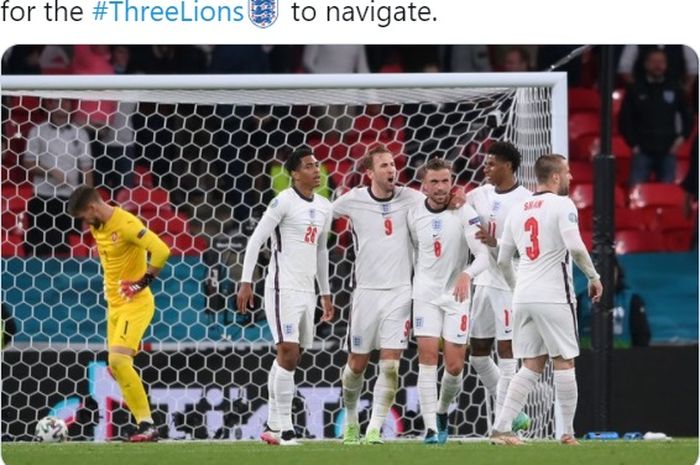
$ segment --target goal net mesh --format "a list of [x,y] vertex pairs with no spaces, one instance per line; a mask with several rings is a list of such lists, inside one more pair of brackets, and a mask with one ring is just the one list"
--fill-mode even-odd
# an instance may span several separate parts
[[[62,198],[60,183],[78,179],[90,170],[103,197],[136,214],[172,248],[173,256],[153,286],[157,311],[134,361],[143,377],[163,438],[257,438],[266,420],[267,372],[274,355],[271,334],[262,309],[262,279],[268,255],[263,252],[255,277],[256,309],[244,317],[235,313],[235,295],[247,240],[270,199],[290,183],[280,164],[289,151],[304,144],[312,147],[323,168],[319,194],[333,198],[367,181],[357,166],[359,158],[373,145],[383,144],[396,154],[401,184],[416,185],[415,173],[428,157],[439,156],[453,161],[457,184],[469,190],[483,182],[484,151],[496,140],[514,141],[524,156],[520,180],[532,189],[534,182],[532,167],[537,156],[552,150],[551,120],[552,90],[546,87],[423,87],[410,88],[159,90],[27,90],[2,92],[2,296],[4,329],[15,328],[2,360],[2,440],[31,440],[36,421],[50,414],[66,419],[72,439],[105,440],[126,436],[131,420],[106,364],[106,314],[101,273],[93,240],[83,224],[65,224],[51,203]],[[340,381],[351,293],[350,282],[353,248],[346,221],[335,221],[330,242],[331,284],[337,311],[334,323],[316,325],[316,344],[302,355],[293,410],[298,432],[306,438],[337,438],[341,433],[343,416]],[[386,438],[420,436],[423,430],[416,386],[418,363],[414,344],[401,362],[401,386],[384,428]],[[451,434],[466,437],[487,436],[493,414],[483,387],[471,367],[465,371],[464,388],[450,409]],[[550,375],[545,375],[525,407],[534,422],[526,436],[548,437],[553,434],[553,394]],[[371,366],[360,402],[362,430],[368,420],[375,374]],[[73,127],[72,131],[41,129],[50,124]],[[55,177],[56,170],[68,173],[62,181]]]

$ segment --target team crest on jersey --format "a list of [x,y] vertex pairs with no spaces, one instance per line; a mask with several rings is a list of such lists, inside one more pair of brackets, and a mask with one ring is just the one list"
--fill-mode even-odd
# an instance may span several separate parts
[[415,320],[415,327],[418,328],[422,328],[424,322],[423,317],[416,317]]
[[294,332],[294,325],[292,324],[285,324],[283,330],[284,330],[284,334],[288,335],[292,335]]
[[112,242],[116,242],[118,238],[118,236],[116,232],[113,232],[111,236],[111,238]]
[[270,204],[270,208],[276,208],[279,204],[279,200],[278,198],[274,198]]
[[391,213],[391,205],[388,203],[382,203],[381,206],[381,212],[383,216],[385,216]]
[[441,231],[443,226],[442,219],[438,217],[432,219],[432,227],[433,231],[437,233]]
[[314,208],[310,208],[312,209],[309,209],[309,218],[312,220],[314,220],[316,215],[316,210]]
[[268,28],[276,21],[278,14],[278,4],[277,0],[248,0],[248,14],[249,18],[254,25],[260,28]]
[[501,206],[502,205],[500,200],[495,200],[492,206],[492,214],[494,214],[500,210]]
[[352,345],[353,347],[357,347],[361,346],[362,342],[362,337],[360,336],[353,336],[352,339]]

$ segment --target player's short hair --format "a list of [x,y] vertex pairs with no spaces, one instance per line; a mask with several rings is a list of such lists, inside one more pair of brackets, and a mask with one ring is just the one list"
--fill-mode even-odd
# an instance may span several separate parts
[[452,171],[452,163],[442,158],[435,157],[429,160],[418,170],[417,174],[418,180],[422,181],[426,175],[427,171],[438,171],[446,169]]
[[100,201],[101,197],[95,188],[86,185],[82,185],[75,189],[71,194],[68,200],[67,209],[69,216],[75,217],[86,209],[90,203]]
[[497,141],[489,146],[486,153],[493,156],[501,162],[511,162],[512,172],[516,173],[521,163],[522,156],[515,145],[506,141]]
[[372,170],[373,168],[374,157],[379,154],[386,153],[393,154],[384,144],[378,144],[371,147],[369,151],[365,154],[361,160],[361,165],[364,170]]
[[560,171],[562,167],[562,162],[567,161],[564,156],[557,154],[548,154],[540,156],[536,161],[534,167],[536,179],[538,184],[544,184],[548,182],[552,174]]
[[292,152],[284,163],[284,167],[290,175],[294,171],[298,170],[301,164],[301,159],[309,155],[313,155],[313,151],[307,145],[302,147],[298,148]]

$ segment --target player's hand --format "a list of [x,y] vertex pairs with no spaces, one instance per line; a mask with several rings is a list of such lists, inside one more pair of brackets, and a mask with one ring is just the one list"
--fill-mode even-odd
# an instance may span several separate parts
[[466,200],[466,196],[462,188],[456,186],[451,189],[450,195],[450,199],[448,205],[448,209],[455,210],[461,208],[465,204]]
[[120,289],[119,291],[120,295],[124,300],[131,301],[133,297],[144,289],[148,287],[154,278],[154,275],[150,273],[145,273],[141,279],[137,281],[120,280]]
[[497,240],[494,236],[490,235],[487,229],[480,225],[478,225],[479,229],[475,236],[479,240],[484,244],[492,248],[497,246]]
[[598,303],[602,297],[603,291],[603,287],[600,279],[598,279],[593,281],[589,281],[588,286],[588,293],[590,300],[594,303]]
[[471,278],[466,272],[462,272],[458,277],[455,284],[453,295],[456,301],[460,303],[464,302],[469,296],[470,287],[471,283]]
[[323,314],[321,318],[321,322],[330,322],[334,318],[335,310],[333,306],[332,299],[330,295],[321,295],[321,303],[323,310]]
[[251,283],[245,282],[241,282],[239,290],[237,297],[237,311],[242,314],[247,313],[248,308],[254,308],[254,295]]

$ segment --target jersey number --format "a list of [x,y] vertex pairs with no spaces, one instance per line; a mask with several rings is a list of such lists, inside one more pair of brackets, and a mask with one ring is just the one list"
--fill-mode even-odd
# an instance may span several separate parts
[[436,257],[440,257],[441,256],[442,248],[441,243],[439,240],[435,240],[434,243],[434,252]]
[[468,316],[466,315],[462,315],[460,323],[460,331],[466,331],[468,326]]
[[539,226],[537,220],[533,217],[531,217],[526,220],[524,227],[525,231],[530,233],[531,246],[526,247],[526,253],[530,260],[534,260],[538,258],[540,254],[540,250],[538,237],[539,231]]
[[314,244],[316,240],[317,231],[317,227],[313,226],[308,226],[308,227],[305,234],[304,240],[305,242],[310,244]]
[[510,313],[508,309],[504,309],[504,325],[505,327],[509,327],[510,325]]
[[384,227],[385,233],[387,236],[391,236],[393,232],[393,224],[391,218],[386,218],[384,221]]

